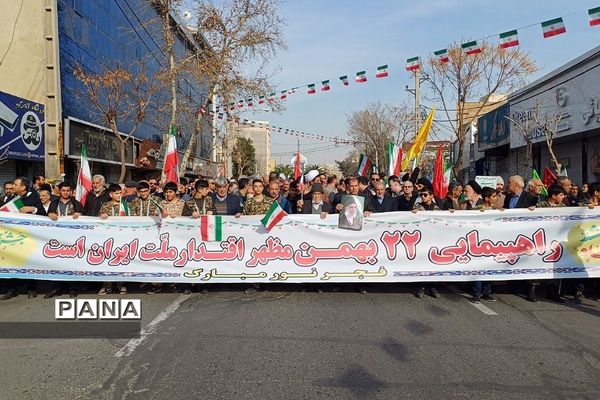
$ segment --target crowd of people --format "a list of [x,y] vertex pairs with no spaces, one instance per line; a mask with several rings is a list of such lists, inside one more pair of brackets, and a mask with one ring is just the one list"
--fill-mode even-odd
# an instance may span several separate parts
[[[84,205],[74,198],[75,186],[67,181],[54,183],[46,182],[44,176],[35,176],[32,180],[22,177],[4,183],[0,203],[0,208],[18,196],[23,206],[18,212],[40,215],[56,220],[60,217],[73,217],[88,216],[106,218],[121,217],[122,198],[126,200],[130,216],[161,216],[165,218],[196,218],[202,215],[226,215],[238,217],[245,215],[264,215],[276,201],[286,213],[319,214],[322,219],[329,214],[339,213],[344,209],[342,198],[345,194],[364,197],[364,215],[398,211],[412,212],[444,210],[499,210],[519,208],[529,209],[553,207],[597,207],[600,203],[600,182],[584,183],[580,187],[565,176],[559,176],[543,195],[545,185],[539,179],[532,179],[527,182],[519,175],[510,176],[506,188],[502,177],[496,178],[496,188],[482,187],[474,180],[464,183],[457,181],[450,182],[446,197],[436,198],[431,181],[418,175],[418,170],[401,177],[372,173],[370,177],[362,176],[339,177],[323,174],[308,177],[302,183],[273,172],[262,177],[215,178],[206,176],[161,184],[159,177],[138,181],[128,181],[123,184],[108,184],[102,175],[92,176],[92,192],[88,194]],[[475,282],[472,286],[472,302],[494,301],[490,282]],[[73,282],[54,282],[44,297],[49,298],[62,294],[66,289],[72,297],[77,295],[77,285]],[[418,285],[415,295],[421,299],[426,293],[437,299],[440,295],[436,284]],[[548,299],[564,303],[560,285],[550,280],[547,290]],[[1,301],[17,296],[20,290],[19,281],[8,281]],[[525,298],[533,302],[537,301],[538,281],[528,281]],[[580,304],[584,295],[584,280],[574,280],[574,300]],[[30,298],[36,296],[36,282],[25,280],[25,290]],[[191,293],[192,286],[171,284],[169,290]],[[163,290],[162,284],[142,285],[143,290],[153,293]],[[97,294],[102,295],[112,292],[112,284],[106,282]],[[125,283],[117,283],[117,289],[120,294],[127,294]]]

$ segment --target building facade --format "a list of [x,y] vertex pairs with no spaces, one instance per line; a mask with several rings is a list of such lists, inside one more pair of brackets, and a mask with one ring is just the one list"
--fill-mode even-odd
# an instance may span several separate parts
[[[103,122],[99,112],[86,95],[85,86],[76,78],[75,69],[79,67],[89,73],[99,73],[103,70],[120,67],[135,73],[141,70],[151,79],[156,79],[156,73],[167,66],[159,15],[148,0],[45,0],[32,2],[23,2],[23,9],[18,14],[19,4],[8,4],[0,17],[5,26],[15,26],[15,39],[0,70],[0,92],[20,97],[28,101],[41,103],[45,108],[45,159],[42,167],[23,166],[22,160],[9,161],[5,173],[13,176],[23,174],[43,173],[52,178],[59,178],[60,172],[71,176],[76,175],[81,144],[85,144],[93,173],[102,173],[112,182],[118,177],[120,165],[119,141]],[[138,179],[159,175],[162,164],[162,136],[167,132],[170,115],[170,88],[163,84],[153,96],[144,118],[126,144],[127,178]],[[202,36],[187,29],[184,22],[176,15],[171,14],[171,24],[176,30],[174,48],[177,59],[206,49],[207,45]],[[194,116],[205,101],[209,88],[189,76],[180,76],[178,80],[178,101]],[[208,119],[204,124],[196,149],[187,167],[187,173],[199,173],[201,164],[207,165],[213,146]],[[186,115],[181,115],[178,124],[178,148],[183,153],[194,130],[193,123],[185,126]],[[119,123],[119,131],[123,134],[129,133],[134,123],[133,116]],[[7,142],[2,134],[0,146]]]
[[[563,169],[574,182],[579,183],[600,180],[600,45],[518,91],[510,96],[506,105],[490,113],[480,119],[479,130],[479,146],[484,150],[486,158],[492,160],[489,175],[500,175],[505,177],[516,174],[529,178],[532,172],[528,164],[540,171],[546,166],[555,171],[556,167],[551,161],[550,152],[546,138],[546,131],[553,137],[552,150]],[[527,157],[528,137],[531,142],[531,155]]]

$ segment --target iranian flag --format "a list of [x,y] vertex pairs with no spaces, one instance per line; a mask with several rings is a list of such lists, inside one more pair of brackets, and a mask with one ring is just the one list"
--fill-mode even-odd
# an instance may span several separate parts
[[262,96],[259,96],[258,104],[260,105],[264,104],[265,100],[265,96],[264,95],[260,95]]
[[326,81],[322,81],[322,86],[321,91],[329,91],[330,89],[330,81],[328,80],[324,80]]
[[261,222],[265,227],[268,232],[288,214],[281,208],[281,207],[277,201],[275,200],[265,216],[261,220]]
[[388,77],[388,65],[382,65],[377,67],[376,76],[376,78],[383,78]]
[[588,12],[589,17],[590,21],[589,22],[590,26],[595,26],[600,25],[600,7],[595,7],[597,8],[589,9]]
[[518,34],[517,30],[514,30],[499,34],[500,43],[499,47],[503,49],[509,48],[512,47],[517,46],[519,45]]
[[239,100],[238,103],[237,107],[239,108],[237,109],[241,109],[244,108],[244,102],[243,100]]
[[168,143],[167,147],[164,161],[163,166],[163,174],[165,177],[165,182],[172,182],[179,183],[178,168],[178,158],[176,138],[176,125],[171,125],[169,132],[168,139]]
[[345,76],[340,76],[339,78],[341,82],[342,82],[344,86],[348,86],[349,84],[348,78],[347,75],[343,75]]
[[269,96],[269,97],[268,101],[271,102],[273,102],[275,99],[276,93],[271,93]]
[[92,192],[92,178],[89,163],[87,157],[87,153],[86,148],[83,143],[81,147],[80,162],[80,167],[77,181],[75,197],[82,205],[85,205],[88,193]]
[[361,72],[357,72],[356,75],[355,81],[358,83],[363,83],[367,82],[366,71],[359,71]]
[[281,91],[280,99],[283,100],[285,100],[287,97],[287,90],[282,90],[284,91]]
[[400,174],[403,154],[403,151],[401,147],[393,143],[388,143],[388,166],[389,164],[388,176],[394,175],[397,176]]
[[247,101],[247,107],[248,109],[252,109],[253,107],[253,98],[248,98]]
[[235,103],[231,102],[233,103],[230,103],[230,107],[229,109],[230,111],[234,111],[235,109]]
[[473,55],[478,54],[482,52],[481,48],[477,42],[478,41],[470,41],[472,42],[463,43],[461,46],[462,50],[468,55]]
[[315,84],[310,84],[309,83],[308,88],[307,94],[311,95],[316,93]]
[[218,113],[217,117],[219,120],[223,120],[224,116],[223,113]]
[[358,167],[358,174],[361,176],[366,176],[369,172],[370,171],[372,166],[372,162],[366,155],[362,154],[360,156]]
[[127,201],[124,199],[126,198],[121,197],[119,205],[119,216],[129,216],[130,214],[129,207]]
[[446,192],[447,193],[452,174],[453,164],[445,164],[444,162],[444,189]]
[[17,196],[9,202],[4,205],[4,206],[0,207],[0,211],[7,212],[19,212],[20,209],[24,207],[24,205],[20,197],[18,196]]
[[222,241],[222,217],[217,215],[201,215],[200,218],[200,229],[201,237],[202,241]]
[[449,62],[448,52],[447,49],[440,49],[442,50],[434,51],[434,54],[437,58],[438,62],[442,63],[446,63]]
[[543,37],[548,38],[562,34],[566,32],[566,29],[562,17],[543,22],[541,24],[543,32]]
[[410,72],[412,71],[416,71],[420,69],[420,58],[418,57],[415,57],[407,59],[405,70]]

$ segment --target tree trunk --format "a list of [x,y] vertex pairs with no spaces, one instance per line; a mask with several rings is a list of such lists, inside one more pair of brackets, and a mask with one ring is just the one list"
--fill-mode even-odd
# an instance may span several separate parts
[[[187,165],[188,161],[192,154],[192,151],[195,147],[199,136],[202,132],[204,117],[206,115],[208,115],[208,109],[209,102],[212,97],[214,90],[211,93],[211,94],[203,105],[204,110],[207,111],[205,115],[199,112],[197,116],[196,123],[195,132],[193,132],[191,136],[184,154],[180,163],[180,175],[183,175],[185,171],[185,166]],[[212,154],[212,146],[216,145],[212,142],[211,149]]]
[[117,124],[115,120],[110,120],[109,125],[113,133],[119,142],[120,166],[120,173],[118,183],[124,183],[126,174],[126,147],[127,139],[124,140],[120,135],[118,131]]
[[527,176],[531,176],[533,168],[532,161],[532,144],[531,139],[526,139],[526,155],[525,159],[526,163],[526,168],[528,169]]

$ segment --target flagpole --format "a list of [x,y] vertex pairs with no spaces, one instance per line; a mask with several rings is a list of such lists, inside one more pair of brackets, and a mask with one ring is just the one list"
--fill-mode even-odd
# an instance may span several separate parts
[[[297,157],[296,162],[299,166],[300,164],[300,179],[302,178],[303,172],[301,167],[300,156],[300,143],[298,138],[297,143]],[[303,201],[304,191],[304,185],[302,185],[301,196],[301,201]]]

